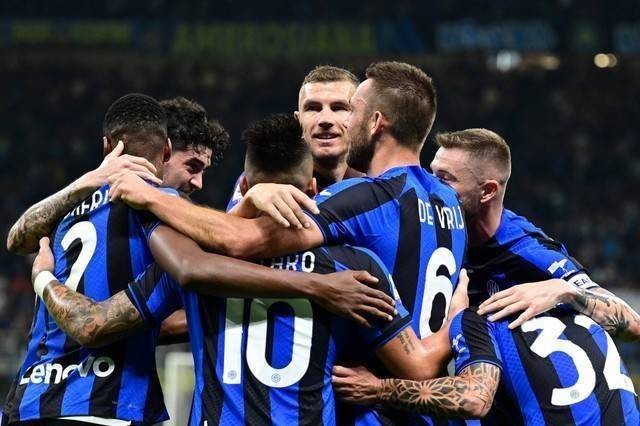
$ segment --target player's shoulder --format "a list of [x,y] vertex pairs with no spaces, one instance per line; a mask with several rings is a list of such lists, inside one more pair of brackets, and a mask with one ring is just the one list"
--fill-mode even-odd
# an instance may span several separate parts
[[525,217],[505,208],[501,217],[501,221],[495,236],[498,243],[502,245],[513,244],[517,242],[524,243],[533,243],[537,244],[541,242],[555,243],[543,230],[535,225]]
[[427,195],[431,198],[436,198],[441,200],[446,205],[455,205],[459,204],[459,199],[458,195],[453,188],[431,173],[420,166],[415,165],[398,168],[400,170],[393,170],[397,173],[401,172],[406,174],[406,186],[415,189],[418,195]]
[[356,196],[356,194],[364,194],[368,192],[377,192],[382,191],[397,194],[401,193],[405,186],[408,175],[406,167],[396,167],[376,177],[364,176],[348,178],[327,187],[316,196],[316,200],[320,202],[330,197],[340,194],[344,194],[349,197]]

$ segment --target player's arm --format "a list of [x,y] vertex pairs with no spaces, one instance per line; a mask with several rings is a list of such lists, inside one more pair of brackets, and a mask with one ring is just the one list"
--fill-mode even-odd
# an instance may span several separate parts
[[286,228],[293,227],[300,230],[304,228],[309,228],[312,222],[305,212],[305,209],[315,215],[320,213],[314,200],[310,198],[303,192],[294,186],[290,185],[267,183],[263,183],[255,185],[247,191],[244,197],[242,197],[228,213],[239,217],[250,218],[254,218],[259,214],[265,214],[269,216],[282,226]]
[[35,251],[38,247],[38,242],[41,237],[51,234],[59,220],[78,203],[84,199],[101,186],[107,183],[107,178],[118,170],[127,169],[153,182],[161,183],[154,175],[156,171],[154,166],[145,159],[127,155],[121,155],[124,148],[123,142],[119,142],[112,152],[105,157],[101,165],[96,169],[85,174],[60,191],[37,203],[27,209],[11,228],[7,238],[7,248],[11,253],[24,255]]
[[45,285],[42,292],[42,299],[45,304],[50,315],[66,334],[84,347],[100,347],[123,339],[144,329],[144,323],[139,313],[124,291],[120,291],[110,298],[101,302],[97,302],[80,293],[74,291],[54,279]]
[[188,323],[187,322],[186,313],[184,309],[179,309],[162,321],[158,338],[158,345],[165,345],[181,343],[185,343],[189,341]]
[[[45,237],[40,240],[40,249],[32,268],[32,278],[35,292],[46,306],[49,314],[63,331],[70,337],[85,347],[100,347],[126,338],[142,330],[145,326],[145,321],[140,313],[140,309],[132,303],[129,295],[124,291],[120,291],[108,299],[98,302],[60,283],[51,272],[54,266],[54,259],[49,244],[49,239]],[[157,315],[159,322],[168,317],[170,313],[175,311],[176,307],[170,303],[170,298],[161,295],[158,299],[156,311],[165,313]],[[174,328],[170,332],[174,340],[183,332],[183,324],[186,325],[186,318],[175,315],[173,321],[169,321],[165,327]]]
[[478,362],[470,365],[463,369],[458,376],[438,378],[424,381],[407,380],[394,378],[386,379],[379,379],[363,367],[351,368],[336,366],[333,370],[333,386],[343,400],[354,403],[367,404],[380,403],[408,411],[452,417],[473,418],[483,418],[491,408],[500,380],[500,369],[493,364]]
[[612,293],[602,288],[588,289],[576,288],[572,288],[568,297],[564,300],[577,311],[582,313],[590,317],[612,335],[628,341],[640,341],[640,315],[623,300]]
[[50,315],[65,333],[83,346],[90,347],[106,345],[135,333],[143,327],[143,322],[136,309],[123,290],[104,302],[99,303],[61,284],[51,272],[54,267],[54,257],[49,245],[49,239],[45,237],[40,240],[40,250],[34,261],[32,268],[32,280],[36,294],[40,297],[45,304]]
[[562,279],[556,278],[540,282],[521,284],[495,294],[489,299],[480,305],[480,314],[493,313],[488,319],[495,321],[522,311],[518,318],[509,324],[509,328],[514,329],[535,316],[552,308],[561,303],[566,303],[577,311],[590,317],[612,335],[627,340],[640,340],[640,315],[624,301],[612,293],[600,287],[595,287],[590,289],[579,287]]
[[389,321],[395,312],[393,299],[383,292],[371,287],[379,281],[366,271],[346,271],[327,275],[279,270],[224,256],[206,252],[200,248],[196,242],[165,225],[160,225],[153,232],[149,241],[151,251],[158,265],[186,289],[200,293],[223,297],[309,298],[335,314],[354,320],[363,325],[370,325],[368,318],[376,317]]
[[246,258],[262,258],[287,254],[321,245],[324,240],[321,230],[314,223],[308,228],[300,230],[284,228],[270,217],[262,217],[251,219],[237,217],[205,207],[194,205],[186,201],[166,194],[153,188],[134,175],[127,173],[121,173],[111,178],[110,196],[115,200],[121,200],[135,208],[150,210],[160,220],[193,239],[203,247],[235,257]]
[[343,399],[353,402],[383,402],[406,410],[460,417],[484,417],[490,408],[499,384],[502,365],[496,340],[491,327],[475,310],[466,309],[452,319],[449,338],[455,361],[456,377],[446,377],[422,381],[395,379],[380,380],[365,370],[335,368],[332,379],[335,389]]
[[412,327],[408,327],[385,344],[375,349],[375,355],[394,376],[399,378],[417,380],[424,380],[434,378],[441,374],[451,357],[451,349],[449,336],[451,321],[459,312],[468,307],[468,298],[467,294],[468,278],[466,271],[462,269],[460,279],[452,298],[448,318],[440,329],[435,333],[421,340],[416,335]]

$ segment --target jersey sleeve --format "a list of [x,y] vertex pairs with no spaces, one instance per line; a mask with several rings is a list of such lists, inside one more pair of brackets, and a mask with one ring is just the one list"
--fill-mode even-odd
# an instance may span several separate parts
[[[145,211],[138,211],[138,216],[144,231],[145,236],[148,241],[151,236],[153,232],[161,223],[151,212]],[[180,197],[180,193],[176,190],[172,188],[166,187],[157,187],[156,189],[160,190],[160,191],[173,196]]]
[[370,240],[385,238],[393,232],[397,232],[397,225],[399,218],[399,211],[397,201],[404,187],[404,180],[394,179],[375,179],[363,177],[348,179],[330,186],[318,194],[315,199],[320,211],[318,215],[308,214],[311,219],[315,221],[323,234],[325,244],[331,244],[344,243],[358,245],[364,240]]
[[455,363],[455,369],[456,375],[466,367],[475,363],[489,363],[497,366],[502,370],[502,361],[495,335],[492,326],[481,316],[477,314],[476,308],[471,308],[465,310],[457,315],[452,321],[450,328],[450,339],[453,356]]
[[181,286],[177,283],[155,263],[154,263],[134,281],[129,285],[125,291],[127,295],[140,314],[146,324],[150,327],[155,327],[175,311],[183,307],[181,295]]
[[575,259],[571,256],[563,245],[549,238],[547,239],[537,239],[533,242],[529,242],[525,244],[520,244],[521,247],[516,246],[515,251],[516,253],[538,269],[544,279],[550,279],[555,278],[562,279],[580,288],[587,289],[599,287],[598,284],[592,281],[586,269]]
[[395,300],[395,307],[398,313],[392,321],[388,322],[377,318],[370,320],[372,327],[357,327],[357,331],[365,343],[373,350],[382,346],[392,339],[406,328],[410,326],[411,321],[411,317],[406,309],[401,302],[396,288],[391,275],[381,260],[372,251],[362,248],[347,247],[353,252],[353,259],[336,259],[336,270],[344,270],[348,269],[355,270],[366,270],[378,279],[378,289],[384,292]]
[[228,212],[232,209],[241,201],[243,197],[242,192],[240,187],[240,183],[243,177],[244,177],[244,173],[242,173],[235,182],[233,190],[230,198],[226,206],[226,212]]

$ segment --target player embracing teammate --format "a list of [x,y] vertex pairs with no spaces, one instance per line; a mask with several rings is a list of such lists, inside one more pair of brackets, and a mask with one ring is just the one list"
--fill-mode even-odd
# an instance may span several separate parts
[[[315,175],[335,182],[315,196],[317,207],[300,195],[316,185],[295,185],[291,174],[281,173],[262,163],[261,179],[255,179],[256,162],[248,157],[232,214],[225,214],[163,193],[130,172],[111,178],[110,196],[137,209],[150,210],[158,219],[208,249],[236,257],[256,259],[269,258],[267,266],[326,273],[352,267],[369,269],[380,281],[383,292],[399,297],[398,316],[386,324],[365,313],[352,316],[375,329],[361,335],[393,377],[381,381],[364,369],[335,367],[334,386],[348,402],[378,402],[407,411],[467,418],[486,416],[496,396],[511,422],[533,424],[638,424],[636,394],[602,322],[563,308],[526,321],[545,310],[521,305],[505,313],[510,303],[495,306],[495,299],[513,301],[512,293],[494,296],[483,309],[503,310],[500,316],[526,310],[517,330],[511,331],[504,321],[492,323],[472,309],[456,315],[460,304],[451,302],[464,262],[467,239],[465,216],[472,224],[473,261],[466,260],[476,276],[513,274],[497,290],[556,276],[529,273],[537,264],[522,257],[527,253],[537,260],[544,256],[528,245],[533,240],[547,252],[553,244],[544,233],[501,207],[510,170],[510,158],[490,153],[499,143],[455,143],[441,136],[441,149],[482,157],[474,168],[475,157],[457,163],[448,156],[450,168],[432,164],[436,177],[419,166],[420,153],[436,115],[436,93],[430,77],[416,67],[400,62],[379,62],[368,67],[365,80],[350,94],[351,80],[343,81],[347,101],[328,102],[326,89],[331,80],[304,82],[297,114],[305,141],[311,148]],[[160,248],[151,252],[169,274],[177,278],[177,285],[155,265],[132,285],[117,283],[127,291],[111,294],[129,314],[128,328],[155,327],[171,310],[186,306],[199,381],[191,424],[247,424],[336,423],[339,419],[326,399],[298,397],[297,405],[285,403],[293,394],[280,391],[285,387],[300,396],[310,386],[326,386],[327,376],[309,378],[308,371],[326,371],[328,356],[305,355],[319,350],[335,351],[340,338],[330,317],[316,316],[316,309],[301,300],[326,301],[306,285],[281,287],[273,280],[266,288],[238,273],[239,287],[211,264],[222,267],[221,258],[199,252],[196,243],[183,236],[175,236],[189,254],[208,268],[185,276],[177,265],[162,259],[170,256]],[[52,312],[74,296],[41,268],[47,252],[43,246],[35,285]],[[591,316],[597,316],[619,300],[607,295],[594,297],[577,262],[574,274],[559,275],[567,284],[580,288],[583,304],[592,303]],[[453,351],[456,361],[456,378],[436,378]],[[348,421],[369,424],[382,421],[377,413],[364,410]],[[347,150],[349,165],[367,175],[345,180]],[[289,334],[293,349],[286,352],[274,336]],[[496,139],[491,135],[473,131],[459,140]],[[398,421],[416,423],[441,422],[427,417],[412,416]],[[184,280],[196,293],[207,293],[215,299],[183,293]],[[637,314],[621,304],[621,316],[637,320]],[[284,295],[297,301],[283,304],[266,297]],[[122,325],[107,317],[103,324],[115,327]],[[481,211],[488,211],[486,224],[477,218]],[[318,403],[315,414],[299,415]],[[246,297],[237,304],[226,296]],[[324,346],[317,341],[319,335],[327,335]],[[455,185],[466,176],[469,186]],[[114,304],[109,298],[96,309]],[[381,305],[371,313],[379,314],[386,309]],[[55,320],[65,324],[65,317],[53,315]],[[294,185],[289,187],[273,186],[273,182]],[[309,211],[303,212],[296,203],[301,202]],[[572,262],[562,247],[559,253]],[[161,229],[156,235],[175,231]],[[539,374],[555,378],[540,380]],[[412,332],[405,327],[410,318]],[[66,295],[56,300],[53,293]]]

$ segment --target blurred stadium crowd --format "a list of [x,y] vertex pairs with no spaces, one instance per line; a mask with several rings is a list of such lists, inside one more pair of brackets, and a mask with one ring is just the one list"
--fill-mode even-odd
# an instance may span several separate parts
[[[472,127],[486,127],[503,135],[512,148],[514,169],[505,205],[528,217],[555,238],[564,242],[572,254],[589,269],[594,279],[607,287],[630,288],[635,284],[640,255],[634,243],[639,240],[640,200],[633,192],[640,183],[640,147],[635,140],[640,131],[640,85],[635,82],[640,70],[640,59],[621,56],[615,68],[595,68],[592,55],[563,56],[552,71],[526,62],[508,71],[497,69],[488,56],[478,54],[440,55],[411,61],[433,75],[439,94],[439,108],[433,133]],[[247,58],[221,62],[209,57],[182,62],[177,56],[168,58],[96,53],[94,57],[67,55],[63,61],[54,53],[21,54],[8,52],[0,63],[0,155],[0,184],[4,191],[0,212],[0,227],[3,237],[19,214],[34,202],[55,191],[99,163],[101,156],[101,120],[108,105],[123,93],[140,91],[161,99],[181,95],[198,101],[229,130],[233,142],[221,163],[212,167],[198,200],[222,208],[242,165],[243,149],[239,135],[246,124],[269,113],[294,111],[300,80],[315,63],[308,60],[263,60],[258,67]],[[0,383],[10,379],[15,371],[16,358],[22,351],[32,315],[33,293],[29,279],[31,259],[8,255],[3,246],[0,263],[0,331],[4,339],[0,349]],[[332,61],[361,75],[370,58]],[[422,161],[427,166],[435,149],[426,149]]]

